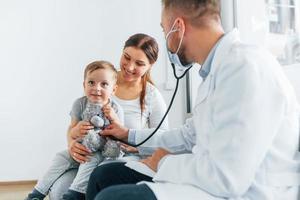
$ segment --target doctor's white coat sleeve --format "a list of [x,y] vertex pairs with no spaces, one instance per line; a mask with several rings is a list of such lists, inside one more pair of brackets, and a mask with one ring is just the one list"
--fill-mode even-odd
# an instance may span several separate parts
[[[192,119],[187,119],[185,124],[180,128],[168,130],[168,131],[161,129],[158,130],[153,137],[152,137],[143,145],[138,147],[140,154],[146,155],[154,152],[158,147],[162,147],[173,153],[178,153],[191,152],[192,148],[195,144],[195,132]],[[134,141],[128,141],[136,144],[142,141],[150,135],[154,131],[153,127],[152,129],[134,130],[130,130],[130,132],[134,132]]]
[[[207,138],[206,144],[197,141],[192,153],[176,155],[170,155],[162,162],[158,171],[153,180],[156,182],[165,182],[192,185],[219,197],[236,197],[245,193],[249,188],[254,180],[255,174],[270,147],[277,132],[284,116],[284,97],[278,83],[268,71],[258,69],[265,66],[254,63],[250,60],[242,61],[237,65],[236,59],[233,63],[228,63],[221,67],[214,78],[214,87],[206,100],[205,105],[209,107],[209,113],[199,113],[205,115],[209,115],[210,128],[202,130],[197,124],[203,117],[197,115],[193,117],[194,125],[197,134],[205,134]],[[172,142],[172,137],[178,137],[178,132],[173,135],[171,134],[161,136],[169,147]],[[190,142],[197,139],[196,135],[181,132],[182,140],[186,140],[188,135]],[[169,141],[164,137],[169,137]]]

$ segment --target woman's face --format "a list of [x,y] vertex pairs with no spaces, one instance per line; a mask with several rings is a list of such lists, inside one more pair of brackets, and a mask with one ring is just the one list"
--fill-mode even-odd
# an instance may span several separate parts
[[149,62],[148,58],[147,58],[145,53],[140,49],[135,47],[126,47],[123,51],[120,62],[121,74],[124,80],[129,82],[142,80],[141,79],[141,77],[150,69],[152,65]]

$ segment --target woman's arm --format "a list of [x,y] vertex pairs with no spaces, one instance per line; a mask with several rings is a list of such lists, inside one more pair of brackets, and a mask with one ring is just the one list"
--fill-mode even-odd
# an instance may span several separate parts
[[83,163],[88,161],[88,157],[86,156],[90,155],[90,153],[88,149],[83,145],[78,142],[77,140],[87,134],[88,130],[92,129],[93,127],[89,122],[74,120],[76,119],[71,119],[71,123],[68,129],[67,135],[68,149],[68,150],[70,154],[73,159],[80,163]]
[[[166,112],[167,108],[164,99],[161,94],[157,88],[151,85],[150,84],[148,90],[149,100],[148,104],[149,108],[149,115],[148,119],[149,127],[152,131],[151,132],[159,125],[162,119]],[[147,148],[139,147],[137,148],[140,153],[141,154],[145,155],[149,155],[153,153],[156,148]],[[167,115],[160,127],[158,132],[162,133],[163,131],[167,131],[169,128],[168,121],[168,117]]]
[[[149,107],[150,105],[149,118],[149,128],[155,128],[158,126],[162,119],[167,109],[167,107],[164,99],[158,89],[153,86],[152,85],[151,92],[152,92]],[[169,129],[168,120],[168,116],[167,116],[162,124],[160,128],[162,130],[167,130]]]

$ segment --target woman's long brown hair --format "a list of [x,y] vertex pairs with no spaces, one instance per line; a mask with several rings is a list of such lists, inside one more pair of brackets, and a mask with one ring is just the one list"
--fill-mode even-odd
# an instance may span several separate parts
[[[153,64],[157,61],[159,49],[156,40],[152,37],[148,35],[142,33],[138,33],[133,35],[125,42],[124,49],[127,47],[135,47],[141,49],[145,54],[148,59],[150,64],[152,65]],[[151,78],[150,71],[149,69],[142,77],[142,90],[140,96],[140,102],[141,112],[142,114],[145,108],[145,102],[146,90],[147,82],[151,83],[153,86],[154,84]]]

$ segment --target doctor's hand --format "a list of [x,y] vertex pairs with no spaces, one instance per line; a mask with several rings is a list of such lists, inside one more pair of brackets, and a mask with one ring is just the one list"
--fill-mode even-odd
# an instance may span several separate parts
[[158,148],[152,155],[147,158],[140,161],[141,162],[148,166],[150,168],[154,171],[157,172],[158,165],[161,159],[167,155],[171,153],[170,152],[162,148]]
[[121,143],[121,150],[125,151],[123,152],[134,153],[138,153],[138,149],[136,148],[123,143]]
[[104,136],[112,136],[118,139],[125,141],[127,141],[128,137],[128,135],[129,129],[125,127],[118,123],[114,123],[114,122],[108,126],[102,131],[101,130],[101,135]]

